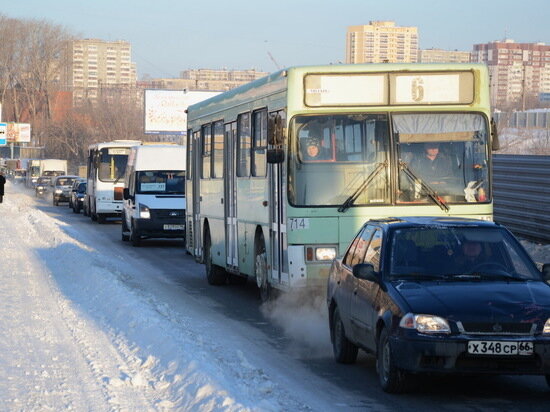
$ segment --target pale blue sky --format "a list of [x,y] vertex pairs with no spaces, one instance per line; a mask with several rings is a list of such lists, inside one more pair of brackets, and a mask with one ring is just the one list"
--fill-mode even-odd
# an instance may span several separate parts
[[269,50],[279,66],[284,67],[296,65],[337,63],[345,60],[345,34],[348,26],[366,24],[373,20],[394,20],[398,26],[418,26],[420,48],[439,48],[471,51],[473,44],[511,38],[518,42],[543,42],[550,45],[550,0],[277,0],[269,2],[258,0],[192,0],[95,0],[91,1],[59,0],[0,0],[0,12],[8,17],[42,19],[65,26],[69,31],[83,38],[97,38],[105,40],[126,40],[132,44],[132,60],[137,63],[138,77],[148,74],[154,77],[177,77],[180,71],[192,68],[254,69],[271,72],[278,68],[268,55]]

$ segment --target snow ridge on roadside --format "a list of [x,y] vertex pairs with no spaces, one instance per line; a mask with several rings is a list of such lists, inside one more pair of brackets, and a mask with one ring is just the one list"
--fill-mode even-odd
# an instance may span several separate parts
[[[4,206],[17,224],[24,250],[32,250],[45,265],[45,273],[49,273],[50,290],[54,294],[65,326],[79,347],[95,379],[101,383],[104,398],[116,409],[260,411],[291,410],[308,410],[308,407],[296,401],[276,384],[259,368],[254,366],[240,349],[228,356],[228,348],[208,331],[224,326],[197,321],[191,317],[172,314],[167,303],[159,302],[142,291],[130,288],[124,283],[126,266],[99,255],[72,231],[71,227],[60,222],[30,205],[28,196],[12,193]],[[106,360],[116,358],[116,369]]]

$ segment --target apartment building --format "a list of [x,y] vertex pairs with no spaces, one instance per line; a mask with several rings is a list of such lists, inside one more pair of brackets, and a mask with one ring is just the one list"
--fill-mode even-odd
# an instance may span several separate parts
[[125,41],[115,41],[111,42],[95,39],[83,39],[69,42],[65,54],[66,64],[60,79],[61,83],[65,89],[73,92],[73,106],[79,106],[86,102],[96,102],[100,96],[109,98],[123,90],[135,89],[137,78],[136,64],[131,62],[131,44]]
[[396,26],[394,21],[371,21],[368,25],[349,26],[347,30],[346,43],[346,63],[350,64],[369,63],[404,63],[417,62],[418,52],[418,31],[417,27],[404,27]]
[[196,91],[202,90],[217,91],[226,91],[266,76],[270,73],[253,70],[238,70],[216,69],[189,69],[191,70],[182,71],[179,78],[157,79],[150,80],[150,88],[167,89],[172,89]]
[[453,51],[434,48],[429,49],[418,50],[418,63],[466,63],[470,62],[471,56],[469,51],[463,51],[453,50]]
[[517,43],[510,39],[474,45],[472,55],[472,61],[488,64],[490,76],[492,104],[497,108],[523,110],[540,106],[541,97],[550,93],[550,46],[540,43]]

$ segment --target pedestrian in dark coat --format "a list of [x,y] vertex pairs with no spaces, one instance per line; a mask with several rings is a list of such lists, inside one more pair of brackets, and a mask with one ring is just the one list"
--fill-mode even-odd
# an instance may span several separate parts
[[2,203],[4,194],[4,187],[6,180],[2,172],[0,170],[0,203]]

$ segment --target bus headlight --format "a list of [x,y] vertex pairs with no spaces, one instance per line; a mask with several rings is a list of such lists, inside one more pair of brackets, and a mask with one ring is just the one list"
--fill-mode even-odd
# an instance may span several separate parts
[[318,261],[332,261],[336,256],[336,248],[334,247],[319,247],[315,249],[315,259]]
[[140,204],[139,209],[139,217],[142,219],[150,219],[150,212],[149,208],[145,205],[144,204]]

